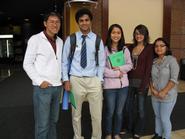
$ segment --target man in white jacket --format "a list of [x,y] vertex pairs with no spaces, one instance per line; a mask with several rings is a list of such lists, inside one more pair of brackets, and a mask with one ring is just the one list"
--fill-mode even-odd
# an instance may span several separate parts
[[57,139],[56,130],[56,124],[58,120],[59,114],[59,103],[61,94],[62,84],[62,80],[61,62],[63,42],[57,35],[60,29],[61,23],[60,17],[57,13],[51,12],[45,16],[44,20],[44,24],[45,30],[33,36],[29,39],[25,56],[23,64],[24,69],[32,81],[33,87],[33,100],[34,108],[35,130],[35,139]]

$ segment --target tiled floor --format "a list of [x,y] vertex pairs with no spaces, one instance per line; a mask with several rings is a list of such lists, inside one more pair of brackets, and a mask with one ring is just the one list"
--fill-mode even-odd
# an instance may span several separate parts
[[[181,130],[173,131],[172,134],[172,138],[170,139],[185,139],[185,129],[183,129]],[[5,69],[1,69],[0,72],[0,81],[1,81],[6,78],[12,75],[14,71],[15,70]],[[185,81],[181,80],[179,80],[178,91],[180,93],[181,93],[185,92]],[[154,135],[147,135],[149,136],[145,136],[140,139],[152,139],[150,138]]]
[[[172,139],[185,139],[185,129],[180,130],[172,131],[171,138]],[[141,139],[150,139],[154,136],[152,135],[149,135],[141,137]],[[122,137],[122,139],[133,139],[131,138],[126,138]]]
[[[183,130],[177,130],[172,132],[172,134],[171,139],[185,139],[185,129],[181,129]],[[148,135],[150,136],[145,136],[140,139],[151,139],[152,135]]]

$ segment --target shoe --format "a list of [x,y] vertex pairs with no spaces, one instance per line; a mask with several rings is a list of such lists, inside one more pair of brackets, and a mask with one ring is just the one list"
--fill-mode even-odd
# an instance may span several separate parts
[[116,135],[115,134],[114,139],[121,139],[120,135]]
[[134,134],[133,139],[140,139],[140,136],[136,134]]
[[153,137],[150,139],[162,139],[162,137],[161,136],[157,136],[159,135],[155,133]]
[[111,135],[107,135],[105,138],[106,139],[112,139],[112,136]]
[[158,134],[155,133],[153,137],[150,139],[158,139]]

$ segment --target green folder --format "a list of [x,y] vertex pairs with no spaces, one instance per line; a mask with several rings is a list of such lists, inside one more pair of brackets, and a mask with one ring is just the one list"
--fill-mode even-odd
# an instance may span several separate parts
[[76,109],[76,104],[73,92],[71,91],[70,90],[69,97],[70,101],[72,106]]
[[125,64],[125,57],[123,51],[118,51],[120,52],[117,52],[108,56],[110,62],[112,66],[112,67],[116,67],[121,66]]

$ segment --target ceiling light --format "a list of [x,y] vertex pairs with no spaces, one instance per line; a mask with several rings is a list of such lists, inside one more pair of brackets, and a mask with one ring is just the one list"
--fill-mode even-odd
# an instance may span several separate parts
[[98,4],[97,0],[69,0],[66,2],[69,6],[70,7],[71,7],[71,3],[81,3],[86,4],[84,3],[96,4],[97,5]]
[[0,35],[0,39],[6,39],[13,38],[13,35],[11,34],[7,34],[5,35]]

